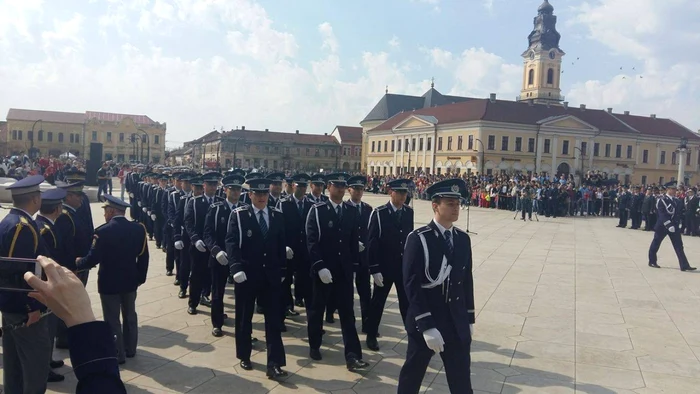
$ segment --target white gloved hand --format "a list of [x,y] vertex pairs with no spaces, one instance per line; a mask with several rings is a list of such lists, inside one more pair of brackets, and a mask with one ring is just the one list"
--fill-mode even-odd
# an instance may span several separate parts
[[196,249],[201,252],[206,252],[206,247],[205,243],[201,240],[198,240],[195,244]]
[[282,277],[281,279],[281,283],[284,283],[285,279],[285,277]]
[[184,244],[183,241],[176,241],[174,244],[175,249],[180,250],[182,250],[184,248]]
[[321,269],[318,273],[318,275],[323,284],[329,284],[333,282],[331,273],[328,269],[324,268],[325,269]]
[[129,193],[129,197],[132,198],[134,198],[134,194],[133,193]]
[[138,201],[137,204],[140,208],[142,205],[141,201]]
[[676,227],[672,226],[668,228],[668,231],[671,233],[675,233],[675,228]]
[[423,332],[422,334],[428,348],[437,353],[441,353],[444,349],[444,340],[440,332],[436,328],[432,328]]
[[222,251],[220,251],[215,257],[218,263],[224,266],[228,265],[228,261],[226,252]]
[[286,250],[286,258],[289,259],[293,259],[294,254],[293,250],[289,247],[287,245]]
[[383,281],[383,275],[380,273],[374,273],[376,274],[372,274],[374,281],[375,285],[379,286],[377,287],[382,287],[384,286]]
[[150,215],[152,220],[154,221],[158,219],[157,218],[156,214],[151,213],[153,214]]
[[146,207],[143,207],[142,210],[145,214],[146,213],[148,212]]
[[234,274],[233,278],[235,283],[240,283],[238,284],[245,282],[247,279],[245,272],[241,271],[235,274]]
[[364,246],[363,242],[359,241],[359,252],[363,252],[365,250],[365,246]]
[[470,324],[469,329],[470,327],[470,336],[472,336],[473,338],[474,332],[474,324]]

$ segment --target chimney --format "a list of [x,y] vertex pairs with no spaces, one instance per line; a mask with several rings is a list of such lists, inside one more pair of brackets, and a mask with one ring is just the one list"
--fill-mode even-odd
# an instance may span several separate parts
[[624,111],[624,115],[630,115],[630,111]]
[[490,101],[491,103],[495,103],[496,101],[496,93],[491,93],[490,96]]
[[324,137],[325,136],[329,135],[326,133],[328,132],[324,133]]
[[297,128],[296,133],[297,134],[299,134],[299,130]]
[[568,106],[569,102],[565,101],[562,103],[564,108],[567,109],[568,109]]
[[580,104],[580,107],[581,111],[585,111],[586,109],[586,105],[584,104]]
[[656,114],[652,114],[649,116],[653,119],[656,119]]
[[245,130],[245,126],[241,126],[241,130]]
[[267,128],[266,127],[265,132],[269,132],[269,129]]
[[534,99],[528,99],[527,102],[528,100],[528,105],[532,107],[533,105],[534,107]]
[[612,106],[611,108],[610,106],[608,109],[607,107],[607,112],[611,114],[612,114],[613,110]]

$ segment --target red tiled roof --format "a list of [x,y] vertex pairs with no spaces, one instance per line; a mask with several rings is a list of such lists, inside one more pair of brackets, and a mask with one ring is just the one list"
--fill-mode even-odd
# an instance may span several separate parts
[[44,122],[64,123],[73,124],[83,124],[85,119],[85,114],[83,113],[62,112],[37,110],[20,109],[10,108],[6,117],[7,120],[34,121],[41,120]]
[[274,142],[300,144],[317,145],[338,145],[337,139],[329,135],[311,134],[267,131],[251,130],[239,130],[226,131],[223,135],[224,138],[234,139],[241,138],[245,140],[256,141]]
[[102,112],[92,111],[86,111],[85,114],[86,119],[91,119],[95,118],[100,121],[113,122],[121,122],[125,118],[131,118],[136,124],[145,125],[152,125],[157,123],[145,115],[136,115],[122,114]]
[[627,115],[614,113],[613,116],[633,128],[646,135],[653,135],[663,137],[675,137],[680,138],[685,137],[691,140],[700,140],[700,136],[696,133],[670,119],[645,117],[643,116]]
[[362,127],[342,126],[338,125],[336,128],[340,137],[342,143],[362,143]]

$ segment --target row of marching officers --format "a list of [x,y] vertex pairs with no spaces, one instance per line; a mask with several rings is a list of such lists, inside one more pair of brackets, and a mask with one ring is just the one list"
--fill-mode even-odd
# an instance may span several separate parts
[[[226,282],[234,282],[236,352],[242,369],[251,370],[252,318],[255,311],[264,313],[267,348],[267,376],[274,379],[284,377],[285,355],[281,334],[286,316],[298,315],[294,307],[306,307],[310,358],[320,361],[324,319],[332,321],[335,310],[339,314],[347,369],[354,371],[367,368],[355,323],[354,294],[356,287],[360,300],[361,324],[369,350],[379,350],[379,328],[387,297],[392,287],[396,287],[401,315],[409,333],[437,329],[443,332],[444,342],[470,338],[469,326],[474,320],[473,291],[451,290],[456,302],[450,324],[449,316],[453,301],[447,295],[451,288],[463,283],[472,286],[470,248],[467,234],[453,227],[455,252],[440,249],[440,258],[421,250],[431,247],[432,239],[425,241],[426,235],[415,236],[413,210],[405,204],[411,181],[399,179],[388,184],[390,201],[376,209],[362,201],[367,177],[337,173],[326,175],[297,174],[287,179],[283,173],[247,173],[238,169],[223,175],[216,172],[175,174],[173,187],[162,194],[160,202],[138,197],[158,193],[158,179],[167,179],[167,175],[135,172],[131,181],[132,212],[143,220],[157,222],[152,207],[158,206],[167,215],[163,225],[171,228],[172,237],[161,245],[169,254],[171,241],[175,264],[165,263],[169,275],[176,266],[181,298],[185,298],[189,287],[187,313],[196,314],[200,304],[211,305],[212,335],[221,336],[225,318],[223,301]],[[433,185],[448,188],[452,195],[436,193],[437,207],[449,206],[456,195],[466,196],[466,185],[457,179]],[[438,291],[447,307],[439,311],[440,322],[427,311],[436,306],[417,293],[425,292],[431,300]],[[416,348],[416,356],[425,358],[426,352],[437,351],[424,334],[422,347]],[[418,392],[420,381],[404,383],[400,392]],[[411,239],[419,242],[421,253],[408,253]],[[414,362],[409,368],[422,377],[422,362]],[[433,271],[440,272],[436,280],[431,277]],[[465,323],[468,327],[466,333],[460,330]],[[458,348],[444,344],[452,352]],[[282,191],[283,180],[288,186]]]

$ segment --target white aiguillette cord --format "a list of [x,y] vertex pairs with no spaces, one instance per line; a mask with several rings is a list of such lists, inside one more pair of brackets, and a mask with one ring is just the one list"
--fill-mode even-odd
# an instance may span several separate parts
[[420,285],[422,288],[431,289],[441,285],[443,285],[443,294],[445,294],[447,300],[449,289],[449,281],[447,291],[446,291],[444,282],[449,278],[452,268],[452,266],[448,264],[446,256],[443,255],[441,266],[437,278],[433,278],[430,273],[430,264],[429,253],[426,240],[424,234],[418,234],[419,237],[423,246],[425,265],[425,276],[429,283]]

